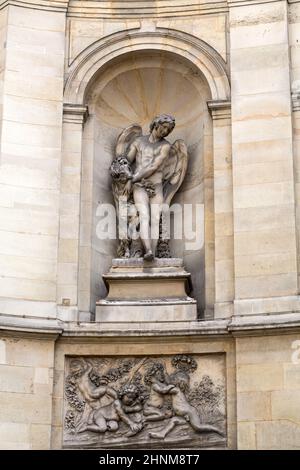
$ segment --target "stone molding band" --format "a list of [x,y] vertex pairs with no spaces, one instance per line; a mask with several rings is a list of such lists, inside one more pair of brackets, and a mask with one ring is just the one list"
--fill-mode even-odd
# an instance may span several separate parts
[[273,3],[281,1],[286,1],[290,4],[299,2],[299,0],[222,0],[216,1],[212,4],[209,2],[196,5],[187,5],[181,0],[170,0],[163,5],[152,7],[147,4],[141,5],[140,2],[135,2],[132,6],[127,3],[125,8],[120,8],[112,4],[115,2],[103,1],[81,1],[81,2],[69,0],[29,0],[25,1],[19,0],[2,0],[0,3],[0,10],[10,5],[24,8],[66,13],[68,17],[74,18],[109,19],[130,19],[141,18],[157,18],[184,17],[199,16],[206,15],[210,13],[226,13],[231,8],[251,5],[259,5],[267,3]]
[[292,93],[292,110],[295,112],[299,112],[300,110],[300,93]]
[[86,121],[89,115],[88,108],[87,106],[76,105],[70,104],[65,103],[63,106],[63,122],[66,123],[71,123],[84,124]]
[[211,114],[213,120],[230,119],[231,117],[231,102],[228,100],[217,100],[213,101],[208,101],[207,104],[209,110]]
[[54,1],[40,0],[30,0],[26,1],[18,0],[4,0],[0,2],[0,10],[8,6],[14,6],[34,10],[39,10],[66,13],[68,8],[69,0],[58,0]]
[[27,335],[45,339],[55,339],[60,336],[72,338],[84,341],[93,339],[110,342],[112,337],[128,338],[128,341],[136,341],[138,337],[184,337],[217,337],[258,336],[262,334],[286,334],[300,332],[300,312],[265,315],[234,316],[230,319],[186,322],[172,322],[172,330],[168,322],[145,323],[142,328],[140,323],[108,323],[104,324],[94,323],[79,323],[73,322],[65,323],[59,320],[33,319],[0,315],[0,330],[2,334],[13,335]]

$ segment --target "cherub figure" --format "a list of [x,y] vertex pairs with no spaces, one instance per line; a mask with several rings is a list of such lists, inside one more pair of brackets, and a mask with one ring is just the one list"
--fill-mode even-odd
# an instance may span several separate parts
[[141,394],[139,388],[134,384],[126,384],[119,389],[118,395],[122,409],[126,414],[134,414],[136,420],[133,427],[129,423],[130,431],[125,435],[128,437],[135,435],[137,432],[141,431],[144,425],[143,414],[142,416],[144,398]]
[[[144,259],[151,262],[155,256],[159,239],[161,215],[169,205],[174,195],[182,183],[187,169],[187,148],[183,140],[178,140],[171,144],[165,139],[175,127],[175,118],[165,113],[155,117],[150,124],[150,134],[143,135],[141,126],[134,124],[123,130],[118,138],[116,148],[116,158],[112,164],[111,171],[115,200],[119,198],[119,194],[125,194],[129,190],[133,192],[127,194],[128,198],[132,197],[139,217],[140,238],[144,252]],[[126,171],[122,172],[122,180],[116,184],[116,175],[114,171],[115,163],[121,157],[126,160]],[[135,166],[135,170],[131,176],[128,164]],[[126,249],[124,256],[128,256]]]
[[146,385],[150,386],[150,394],[148,400],[145,402],[143,412],[145,419],[144,421],[158,421],[172,416],[172,411],[166,408],[165,403],[165,398],[161,392],[162,389],[167,390],[171,390],[172,386],[166,385],[166,377],[164,367],[160,362],[155,363],[149,368],[144,377],[144,381]]
[[189,386],[189,377],[187,373],[182,371],[177,371],[169,376],[170,385],[157,385],[156,390],[163,395],[167,394],[171,396],[173,409],[175,415],[169,422],[161,432],[150,432],[149,437],[160,439],[164,439],[171,430],[176,426],[185,422],[188,422],[195,431],[199,433],[208,432],[214,432],[222,436],[225,434],[216,427],[211,425],[203,424],[196,408],[189,404],[185,395],[185,393]]
[[143,424],[142,422],[137,423],[128,417],[126,413],[135,413],[142,410],[142,406],[139,402],[138,397],[138,392],[133,385],[122,388],[118,394],[116,399],[108,405],[98,408],[93,414],[92,420],[93,422],[87,426],[86,430],[101,433],[108,431],[117,431],[119,428],[119,424],[122,420],[130,429],[129,435],[133,435],[141,431]]
[[[87,361],[77,366],[78,387],[86,404],[85,409],[77,428],[77,432],[82,432],[89,431],[101,433],[108,431],[116,431],[119,427],[119,422],[122,421],[130,427],[131,431],[135,433],[141,430],[142,424],[133,422],[127,415],[130,399],[126,398],[126,392],[119,397],[118,393],[111,387],[107,384],[107,380],[104,377],[100,378],[100,385],[97,387],[92,383],[89,376],[93,368]],[[127,408],[123,409],[122,405],[123,401]],[[103,404],[103,398],[106,398],[107,403]]]

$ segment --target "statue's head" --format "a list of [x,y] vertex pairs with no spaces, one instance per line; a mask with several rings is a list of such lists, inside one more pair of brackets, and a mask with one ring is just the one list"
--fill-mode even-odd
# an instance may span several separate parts
[[158,137],[163,138],[170,134],[174,128],[175,126],[175,118],[170,115],[165,114],[161,114],[161,115],[155,117],[150,124],[150,130],[151,134],[154,130],[155,131]]
[[81,358],[75,358],[77,359],[73,359],[70,364],[70,372],[76,377],[80,377],[88,370],[89,366],[88,362]]
[[146,385],[150,385],[157,380],[161,382],[165,382],[165,372],[163,364],[156,362],[151,365],[146,372],[144,376],[144,381]]
[[139,395],[139,391],[137,387],[133,384],[126,384],[128,385],[123,385],[119,391],[118,394],[119,399],[126,405],[129,406],[133,404],[137,399]]
[[185,372],[181,371],[177,371],[173,373],[172,373],[169,378],[169,383],[174,385],[177,387],[184,393],[188,390],[189,386],[189,380],[190,382],[189,375]]

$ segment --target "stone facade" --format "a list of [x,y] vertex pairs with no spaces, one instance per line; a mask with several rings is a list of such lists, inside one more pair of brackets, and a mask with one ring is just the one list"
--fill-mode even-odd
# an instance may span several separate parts
[[[40,0],[0,1],[0,82],[1,167],[0,172],[0,446],[4,449],[59,449],[66,445],[64,422],[64,393],[71,357],[92,361],[134,359],[158,357],[170,369],[171,356],[190,355],[226,385],[224,405],[227,433],[221,447],[244,449],[300,449],[300,301],[299,292],[300,250],[299,186],[300,177],[300,0],[231,0],[217,1],[161,0],[140,2]],[[173,257],[181,258],[191,276],[198,307],[198,321],[95,322],[96,303],[107,296],[101,276],[109,271],[117,242],[96,237],[98,203],[112,203],[109,174],[113,145],[121,129],[136,121],[145,129],[152,116],[162,111],[176,115],[175,139],[184,138],[189,151],[189,167],[183,184],[175,198],[178,204],[203,204],[202,241],[196,250],[176,239],[172,244]]]

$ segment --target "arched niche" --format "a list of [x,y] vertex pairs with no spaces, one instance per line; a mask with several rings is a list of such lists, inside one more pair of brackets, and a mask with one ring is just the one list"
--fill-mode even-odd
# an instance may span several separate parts
[[[224,242],[223,225],[232,224],[231,153],[230,89],[225,62],[213,48],[204,42],[183,32],[158,27],[155,32],[130,31],[111,35],[92,44],[76,57],[69,68],[64,97],[64,114],[62,171],[70,171],[69,162],[71,157],[81,176],[81,183],[77,193],[71,195],[73,215],[72,240],[75,277],[72,286],[59,286],[58,304],[65,297],[71,297],[71,306],[67,318],[90,319],[97,299],[105,296],[105,289],[100,275],[107,271],[115,252],[116,242],[96,239],[97,216],[96,211],[99,202],[113,203],[108,171],[113,155],[115,141],[121,129],[135,121],[143,125],[145,131],[153,115],[162,112],[174,114],[178,125],[168,139],[184,138],[188,146],[190,158],[187,177],[173,202],[204,204],[204,237],[204,243],[195,255],[194,250],[184,249],[180,241],[173,242],[173,255],[184,257],[187,268],[191,270],[194,284],[194,294],[198,301],[200,317],[219,318],[231,315],[234,294],[233,275],[233,243],[231,239]],[[220,172],[226,176],[227,186],[214,185],[214,178],[218,177]],[[64,253],[59,244],[59,255]]]
[[[206,215],[213,212],[212,176],[211,172],[212,124],[206,102],[211,99],[210,89],[202,74],[191,63],[175,54],[148,50],[148,51],[128,53],[112,61],[97,74],[86,91],[85,100],[89,110],[89,119],[85,126],[83,137],[83,165],[91,177],[90,182],[83,179],[82,186],[81,206],[83,219],[89,210],[91,215],[90,230],[90,309],[94,309],[97,300],[106,296],[106,289],[100,276],[109,270],[112,258],[116,256],[116,241],[98,239],[97,228],[100,218],[96,216],[98,204],[113,204],[109,169],[114,153],[114,148],[117,137],[123,128],[136,122],[142,125],[144,132],[148,132],[149,123],[154,116],[160,113],[171,113],[176,119],[176,127],[168,138],[172,142],[179,138],[184,139],[188,147],[189,161],[187,173],[183,184],[173,200],[183,211],[182,239],[171,240],[171,252],[173,256],[183,258],[187,270],[192,273],[193,295],[197,300],[200,315],[202,316],[207,302],[205,274],[205,268],[212,268],[206,260],[205,252],[210,247],[204,233],[204,206]],[[82,224],[82,233],[86,233],[86,228]],[[85,187],[90,189],[88,197]],[[197,236],[192,234],[197,228]]]

